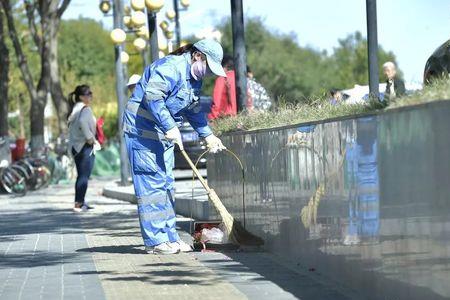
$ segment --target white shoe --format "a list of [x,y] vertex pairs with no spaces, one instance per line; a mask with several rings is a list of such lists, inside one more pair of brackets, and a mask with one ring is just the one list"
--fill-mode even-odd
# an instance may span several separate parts
[[178,250],[181,252],[192,252],[193,250],[191,246],[185,242],[181,240],[178,240],[178,241],[170,243],[170,245],[174,248],[180,249]]
[[83,205],[82,207],[74,207],[73,210],[75,212],[86,212],[88,211],[87,207]]
[[150,247],[146,246],[146,250],[148,253],[157,254],[175,254],[179,253],[180,249],[176,247],[173,247],[170,242],[165,242],[153,247]]

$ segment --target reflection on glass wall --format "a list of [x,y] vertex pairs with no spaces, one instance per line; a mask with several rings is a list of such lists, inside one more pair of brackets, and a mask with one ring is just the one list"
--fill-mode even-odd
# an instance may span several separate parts
[[280,255],[300,268],[311,267],[343,284],[364,292],[364,299],[450,299],[450,134],[450,107],[447,103],[438,103],[409,110],[350,120],[248,133],[232,134],[224,137],[224,143],[241,158],[245,167],[245,185],[244,200],[242,195],[240,170],[232,159],[224,155],[210,157],[208,165],[208,180],[237,219],[244,220],[248,230],[265,239],[267,250]]
[[375,117],[363,118],[357,120],[357,130],[356,138],[347,142],[345,159],[346,171],[345,182],[349,189],[348,193],[349,197],[348,206],[348,220],[344,232],[343,245],[356,245],[362,242],[374,243],[378,241],[379,227],[379,186],[377,156],[377,125]]

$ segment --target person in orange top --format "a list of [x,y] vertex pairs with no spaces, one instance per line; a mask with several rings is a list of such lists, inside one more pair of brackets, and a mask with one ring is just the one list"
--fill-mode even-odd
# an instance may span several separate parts
[[222,65],[226,73],[226,77],[217,77],[215,83],[213,92],[213,96],[210,113],[208,115],[208,120],[213,120],[223,116],[233,116],[237,114],[236,88],[235,83],[235,73],[234,68],[233,59],[230,55],[225,55],[222,61]]

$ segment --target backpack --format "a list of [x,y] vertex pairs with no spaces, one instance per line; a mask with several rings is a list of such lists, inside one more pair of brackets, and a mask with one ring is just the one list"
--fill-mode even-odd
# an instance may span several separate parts
[[104,121],[103,117],[99,117],[97,120],[96,125],[96,138],[100,145],[102,145],[105,143],[106,139],[103,129]]
[[[103,117],[99,117],[96,122],[96,134],[95,136],[100,145],[102,145],[105,143],[106,139],[103,129],[104,121]],[[80,111],[78,116],[78,120],[79,120],[81,113],[87,106],[83,106],[83,107]]]

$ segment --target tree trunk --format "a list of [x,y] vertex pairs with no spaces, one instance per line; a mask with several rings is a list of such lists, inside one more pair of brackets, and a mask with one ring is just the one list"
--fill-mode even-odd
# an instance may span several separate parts
[[0,137],[4,137],[8,135],[8,83],[9,61],[9,52],[5,42],[5,38],[3,16],[4,18],[3,14],[0,10]]
[[10,38],[12,41],[17,60],[18,66],[21,72],[23,80],[31,99],[36,98],[36,90],[35,90],[33,78],[29,69],[26,57],[23,52],[22,48],[15,26],[12,11],[11,5],[9,0],[1,0],[0,3],[4,11],[6,18]]
[[[53,46],[52,39],[56,39],[56,35],[59,25],[59,21],[63,13],[69,4],[71,0],[63,0],[59,8],[60,0],[30,1],[26,1],[27,16],[29,20],[30,31],[40,51],[41,69],[40,78],[37,87],[34,86],[33,79],[16,30],[12,12],[10,0],[0,0],[1,5],[6,14],[10,37],[13,43],[14,49],[18,60],[18,64],[25,84],[30,95],[31,103],[30,119],[31,127],[31,139],[30,143],[33,155],[38,155],[44,147],[44,111],[48,94],[50,90],[51,76],[52,71],[51,66],[51,59],[57,60],[57,57],[52,58],[52,54],[56,54],[51,47],[57,47],[57,43]],[[38,9],[42,36],[38,36],[34,16],[34,12],[36,8]],[[59,84],[59,91],[61,89]],[[54,81],[59,82],[59,80]]]
[[20,93],[19,96],[17,104],[17,107],[19,111],[19,130],[20,134],[19,137],[23,139],[25,139],[25,118],[23,108],[24,101],[22,93]]
[[38,155],[45,148],[44,137],[44,110],[45,108],[50,85],[50,75],[51,71],[50,67],[51,43],[51,32],[52,34],[54,24],[50,21],[51,15],[57,13],[57,9],[58,1],[54,0],[50,2],[46,1],[39,1],[39,10],[42,36],[41,43],[41,51],[40,55],[41,63],[41,69],[40,78],[36,90],[36,97],[32,100],[30,113],[31,135],[30,145],[33,155]]
[[54,20],[53,18],[51,28],[50,51],[51,51],[49,59],[50,59],[50,91],[54,105],[56,109],[58,120],[58,125],[59,135],[67,136],[67,121],[68,105],[67,100],[64,95],[61,85],[59,72],[58,57],[57,49],[58,45],[57,37],[57,33],[59,25],[59,20]]
[[53,70],[58,69],[57,63],[55,67],[51,62],[51,77],[50,90],[53,102],[56,109],[58,120],[58,125],[59,135],[66,136],[68,131],[67,123],[68,105],[66,97],[64,95],[59,78],[59,72]]

